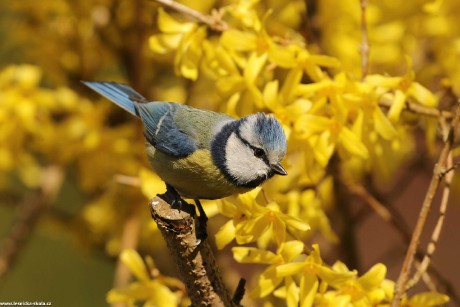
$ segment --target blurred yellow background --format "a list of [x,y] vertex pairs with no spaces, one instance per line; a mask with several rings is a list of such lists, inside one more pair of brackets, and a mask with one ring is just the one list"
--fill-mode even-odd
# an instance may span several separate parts
[[[163,183],[149,168],[145,155],[141,123],[84,87],[80,80],[125,82],[150,99],[180,102],[205,109],[224,112],[237,117],[260,111],[272,113],[281,121],[289,139],[289,151],[284,163],[290,176],[269,182],[264,188],[270,213],[281,221],[283,229],[270,228],[265,235],[244,242],[242,233],[223,234],[222,225],[237,224],[238,217],[227,212],[237,202],[260,208],[263,194],[204,203],[211,218],[210,237],[217,233],[217,245],[222,248],[233,241],[274,250],[290,239],[320,244],[324,261],[330,265],[339,259],[363,274],[376,263],[383,262],[389,270],[386,278],[396,281],[405,249],[399,234],[353,196],[340,194],[340,183],[364,185],[399,210],[405,223],[413,227],[441,142],[437,118],[403,112],[406,101],[428,109],[439,108],[452,111],[460,90],[460,2],[455,0],[413,1],[369,1],[366,11],[370,50],[368,75],[363,74],[361,43],[361,10],[359,1],[272,0],[232,1],[204,0],[180,1],[193,9],[227,23],[230,28],[224,31],[209,28],[190,17],[152,1],[134,0],[82,0],[15,1],[3,0],[0,6],[0,207],[0,301],[50,301],[55,306],[99,306],[107,304],[106,296],[110,289],[116,288],[117,257],[123,250],[134,248],[142,255],[151,255],[162,274],[176,276],[174,264],[169,263],[164,243],[149,215],[147,204],[151,197],[165,190]],[[455,177],[445,231],[433,259],[439,272],[460,292],[460,272],[455,260],[460,258],[460,249],[456,243],[459,188]],[[241,275],[250,279],[250,288],[256,287],[261,267],[235,264],[230,247],[217,253],[227,281],[234,285]],[[312,229],[308,233],[289,226],[289,216],[293,216]],[[184,304],[183,294],[176,290],[177,300]],[[382,101],[393,102],[392,108],[382,107]],[[429,234],[435,222],[434,216],[427,228]],[[422,242],[430,241],[427,233]]]

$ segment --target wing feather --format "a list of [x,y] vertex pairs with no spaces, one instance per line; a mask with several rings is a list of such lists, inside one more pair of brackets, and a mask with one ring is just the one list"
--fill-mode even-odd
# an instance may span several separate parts
[[184,157],[189,155],[197,149],[197,143],[195,139],[195,131],[179,128],[174,119],[174,115],[178,108],[189,108],[175,103],[165,102],[149,102],[141,95],[129,86],[124,84],[112,82],[82,82],[86,85],[108,99],[132,114],[141,118],[145,129],[145,137],[155,148],[167,154],[177,157]]

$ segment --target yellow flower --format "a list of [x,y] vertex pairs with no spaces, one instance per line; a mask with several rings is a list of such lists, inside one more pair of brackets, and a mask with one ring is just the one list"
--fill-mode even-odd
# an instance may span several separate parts
[[121,289],[113,289],[108,292],[107,297],[108,303],[112,303],[122,302],[130,306],[136,306],[134,302],[143,301],[145,306],[162,306],[166,307],[173,306],[178,306],[184,298],[185,287],[179,280],[172,278],[160,275],[151,258],[146,258],[145,262],[136,251],[129,249],[122,252],[120,257],[122,262],[127,266],[138,280],[130,284],[127,288]]
[[325,167],[335,150],[336,146],[343,148],[351,154],[363,159],[367,159],[369,155],[368,150],[362,141],[359,135],[354,132],[349,128],[335,119],[309,114],[305,114],[297,119],[294,128],[298,136],[310,143],[311,147],[315,149],[313,154],[320,165]]
[[285,278],[291,276],[296,276],[299,280],[299,287],[300,289],[297,303],[301,306],[311,306],[313,303],[317,293],[320,281],[332,285],[341,285],[357,275],[355,271],[352,272],[348,271],[344,272],[338,271],[323,264],[319,251],[319,246],[315,244],[310,254],[306,257],[304,261],[298,262],[292,262],[276,266],[274,274],[275,278]]
[[180,22],[174,19],[161,8],[160,7],[158,17],[158,27],[163,33],[151,36],[149,39],[149,45],[152,50],[158,53],[163,54],[167,53],[173,50],[176,51],[175,61],[174,62],[177,73],[189,79],[196,80],[198,77],[198,65],[202,55],[202,45],[206,35],[206,27],[198,27],[195,23],[187,22]]
[[279,297],[286,299],[286,306],[311,306],[318,291],[320,281],[330,284],[340,284],[345,282],[357,274],[354,272],[340,272],[323,265],[319,252],[318,246],[314,244],[313,249],[308,256],[303,254],[305,249],[304,244],[299,241],[289,241],[280,245],[275,253],[265,250],[247,247],[234,247],[232,250],[237,261],[243,263],[270,264],[260,276],[257,287],[251,292],[251,296],[262,298],[272,293]]
[[176,20],[171,16],[165,12],[163,8],[158,8],[158,28],[163,33],[154,35],[149,38],[149,45],[152,50],[158,53],[163,54],[169,52],[178,48],[185,34],[197,28],[196,24],[191,22],[180,22]]
[[[415,75],[414,71],[412,69],[412,64],[410,59],[406,56],[407,70],[405,75],[401,77],[390,77],[379,75],[370,75],[366,77],[364,81],[368,84],[376,86],[377,88],[386,92],[387,99],[391,100],[392,102],[390,109],[388,113],[388,118],[393,121],[398,121],[407,100],[412,101],[425,106],[435,108],[438,103],[437,97],[426,88],[420,84],[414,81]],[[394,89],[394,94],[388,92]]]
[[[269,264],[270,265],[260,276],[258,286],[252,291],[251,296],[258,297],[265,297],[274,291],[283,281],[283,277],[276,276],[276,267],[295,260],[301,255],[304,249],[304,244],[299,241],[289,241],[281,244],[275,253],[261,249],[249,247],[236,247],[232,248],[235,260],[241,263]],[[288,284],[292,281],[288,278],[287,280]]]
[[[351,303],[364,306],[373,306],[385,300],[387,301],[391,298],[387,297],[384,287],[385,283],[386,267],[382,264],[376,264],[366,273],[360,277],[355,276],[342,283],[331,285],[332,287],[337,289],[337,291],[332,290],[327,292],[336,292],[336,295],[342,298],[347,297]],[[334,264],[332,268],[337,271],[345,273],[349,271],[345,264],[339,261]]]
[[296,56],[298,48],[293,45],[281,46],[274,42],[270,36],[266,32],[263,27],[259,32],[242,31],[234,29],[225,31],[220,38],[222,46],[230,50],[240,52],[254,52],[258,55],[267,54],[269,61],[281,67],[288,68],[292,68],[296,66]]
[[227,11],[236,19],[241,22],[243,26],[253,29],[258,29],[262,26],[256,10],[255,11],[254,6],[261,0],[239,0],[235,3],[223,8]]
[[257,198],[261,190],[261,186],[251,191],[237,196],[238,201],[235,204],[227,200],[222,201],[219,208],[221,213],[226,216],[232,218],[220,229],[216,235],[216,243],[219,249],[223,248],[234,239],[239,244],[245,244],[257,241],[259,245],[266,246],[268,242],[273,240],[279,245],[285,241],[287,231],[306,231],[310,229],[309,225],[297,218],[281,212],[278,206],[274,201],[265,206],[258,205]]
[[403,299],[403,301],[401,305],[404,307],[429,307],[440,306],[445,304],[449,301],[449,297],[443,294],[435,292],[423,292],[425,293],[420,293],[415,295],[409,299]]

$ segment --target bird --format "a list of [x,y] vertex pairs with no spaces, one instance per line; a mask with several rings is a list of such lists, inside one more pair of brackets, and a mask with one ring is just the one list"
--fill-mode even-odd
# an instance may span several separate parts
[[178,103],[161,101],[149,101],[128,85],[114,82],[95,82],[81,81],[87,86],[133,115],[141,119],[143,126],[147,157],[153,169],[166,184],[167,190],[166,194],[170,195],[174,201],[181,202],[183,197],[194,200],[205,225],[207,218],[199,199],[220,199],[233,194],[238,194],[250,191],[276,175],[288,175],[281,163],[287,151],[286,137],[281,124],[274,116],[259,112],[237,119],[223,113],[200,109]]

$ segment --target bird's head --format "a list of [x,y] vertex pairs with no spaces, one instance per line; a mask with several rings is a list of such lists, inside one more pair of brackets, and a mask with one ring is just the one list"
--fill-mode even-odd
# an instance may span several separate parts
[[224,173],[234,182],[239,186],[251,188],[259,185],[276,174],[283,175],[288,174],[280,164],[286,152],[287,145],[285,135],[281,125],[275,117],[261,113],[257,113],[240,119],[234,123],[223,128],[230,130],[225,132],[226,136],[221,164],[223,164]]

